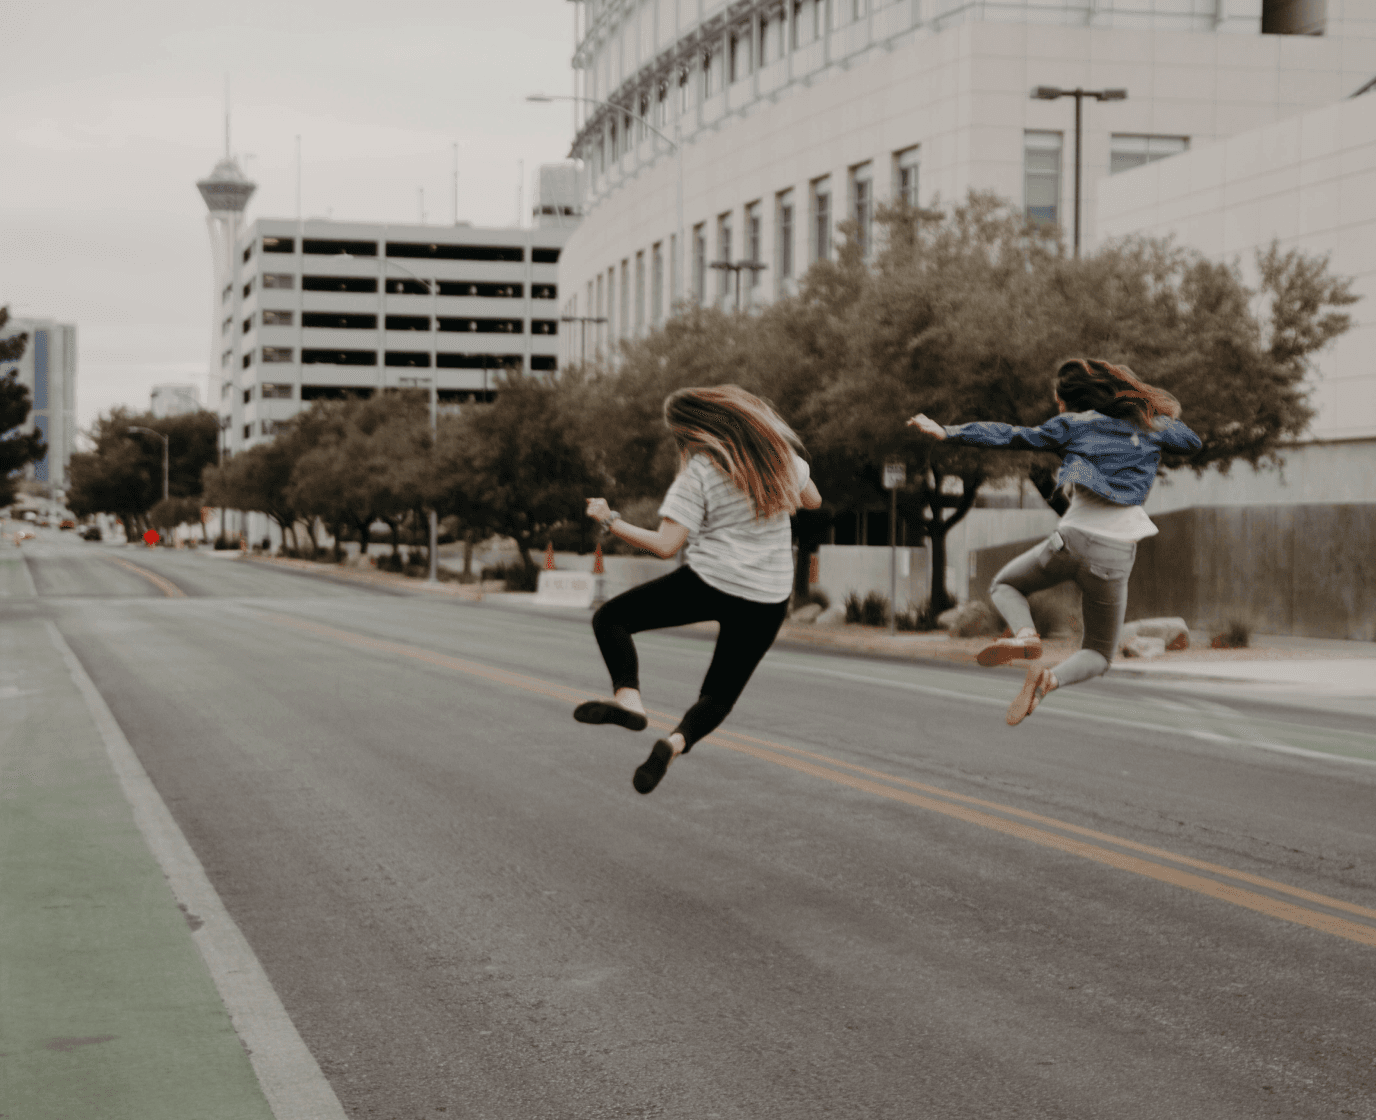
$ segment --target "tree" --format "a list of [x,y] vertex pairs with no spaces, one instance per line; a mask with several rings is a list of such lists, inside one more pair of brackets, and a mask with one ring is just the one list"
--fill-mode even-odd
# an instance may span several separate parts
[[[8,506],[15,500],[17,475],[28,464],[42,459],[48,450],[40,432],[18,432],[19,428],[27,421],[31,408],[31,398],[27,387],[18,383],[18,370],[12,370],[0,378],[0,506]],[[28,335],[22,333],[0,341],[0,363],[17,362],[25,352]],[[0,307],[0,332],[4,329],[9,317],[8,307]]]
[[278,524],[285,540],[289,537],[296,547],[295,525],[300,515],[286,497],[297,455],[293,430],[280,434],[270,443],[257,445],[233,456],[223,464],[207,466],[203,476],[205,504],[226,509],[256,510],[265,514]]
[[202,495],[201,477],[205,468],[216,460],[220,425],[216,415],[205,410],[162,419],[117,407],[98,419],[87,436],[95,444],[94,451],[74,454],[69,465],[68,505],[79,517],[103,511],[120,517],[130,538],[148,527],[148,513],[162,498],[163,441],[129,429],[137,425],[168,436],[169,497],[196,500]]
[[443,427],[434,470],[439,483],[431,492],[431,499],[461,511],[460,516],[514,539],[526,568],[532,568],[531,547],[539,547],[554,526],[584,516],[586,498],[600,488],[600,479],[591,467],[578,436],[582,428],[577,375],[539,379],[515,373],[504,375],[495,403],[467,407],[457,419]]

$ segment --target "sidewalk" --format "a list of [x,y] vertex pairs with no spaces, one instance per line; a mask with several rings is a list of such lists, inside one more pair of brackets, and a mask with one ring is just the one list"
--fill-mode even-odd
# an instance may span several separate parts
[[[147,821],[167,812],[160,804],[136,810],[128,792],[131,773],[148,783],[130,752],[118,775],[108,736],[77,679],[57,630],[44,620],[13,615],[0,630],[0,694],[6,717],[0,724],[0,881],[0,1115],[28,1120],[189,1120],[273,1120],[274,1114],[249,1054],[251,1034],[242,1041],[206,961],[225,958],[226,935],[239,936],[208,885],[199,896],[151,849]],[[161,833],[185,844],[168,816]],[[204,878],[188,848],[182,862]],[[241,954],[233,966],[241,975],[251,971]],[[179,907],[174,888],[193,904]]]
[[[1301,686],[1328,694],[1376,697],[1376,643],[1303,638],[1278,635],[1254,635],[1250,649],[1210,650],[1208,634],[1191,632],[1191,648],[1147,660],[1117,658],[1110,671],[1115,679],[1187,680]],[[885,659],[972,665],[989,638],[954,638],[942,633],[901,633],[890,636],[886,629],[853,625],[826,627],[786,622],[777,641],[780,647],[831,651]],[[529,593],[495,592],[496,582],[479,586],[443,583],[435,587],[399,574],[280,558],[253,557],[252,562],[286,566],[303,572],[417,594],[486,601],[490,604],[570,618],[588,618],[587,609],[535,606]],[[1078,640],[1050,640],[1044,642],[1044,659],[1052,663],[1062,660],[1079,647]],[[716,632],[712,623],[683,628],[691,631]]]

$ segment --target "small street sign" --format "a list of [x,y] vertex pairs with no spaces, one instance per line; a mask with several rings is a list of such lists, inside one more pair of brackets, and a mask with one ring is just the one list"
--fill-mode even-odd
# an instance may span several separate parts
[[893,490],[903,485],[906,481],[906,466],[902,463],[888,463],[883,466],[883,488]]

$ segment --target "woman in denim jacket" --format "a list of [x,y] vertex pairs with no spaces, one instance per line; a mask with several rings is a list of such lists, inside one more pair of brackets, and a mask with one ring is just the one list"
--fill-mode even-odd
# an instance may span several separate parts
[[1200,449],[1201,439],[1179,420],[1179,405],[1170,394],[1141,382],[1129,369],[1098,360],[1075,359],[1064,363],[1057,372],[1055,398],[1060,414],[1035,429],[985,421],[945,427],[920,414],[907,421],[929,436],[979,447],[1053,451],[1063,456],[1056,487],[1069,502],[1056,531],[1045,542],[1014,559],[995,576],[990,597],[1014,633],[979,652],[978,663],[987,666],[1041,658],[1042,642],[1033,626],[1027,595],[1072,580],[1081,588],[1084,626],[1082,649],[1054,668],[1030,666],[1023,687],[1006,714],[1009,725],[1019,724],[1050,691],[1104,674],[1113,658],[1124,619],[1128,581],[1138,541],[1159,532],[1141,508],[1154,481],[1163,449],[1182,454]]

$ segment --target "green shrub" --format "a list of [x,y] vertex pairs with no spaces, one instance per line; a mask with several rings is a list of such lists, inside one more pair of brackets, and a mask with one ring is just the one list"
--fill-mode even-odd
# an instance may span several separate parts
[[846,619],[847,623],[855,623],[871,626],[883,626],[887,624],[890,607],[888,597],[877,591],[871,591],[862,599],[854,592],[849,593],[845,601]]
[[505,580],[507,591],[521,591],[532,592],[537,589],[540,568],[532,566],[528,568],[518,559],[512,562],[484,568],[482,579],[487,580]]
[[917,604],[909,604],[907,608],[895,615],[895,628],[899,631],[915,632],[936,630],[940,628],[927,600]]

